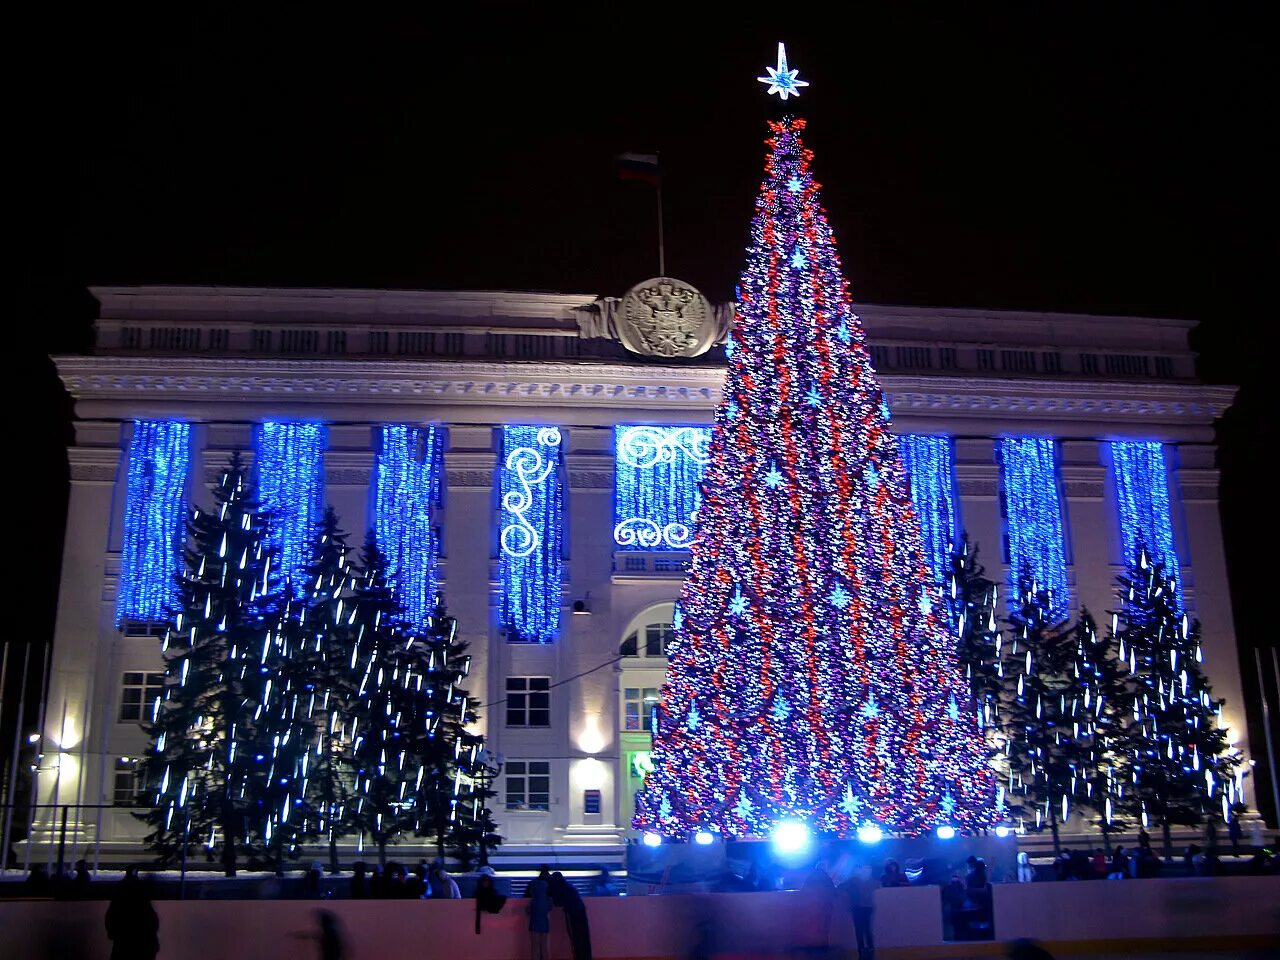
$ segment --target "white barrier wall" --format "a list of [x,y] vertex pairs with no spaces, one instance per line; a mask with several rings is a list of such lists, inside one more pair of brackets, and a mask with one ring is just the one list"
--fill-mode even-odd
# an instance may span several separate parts
[[[484,915],[482,934],[474,934],[474,901],[159,901],[161,960],[302,960],[316,957],[316,910],[329,909],[340,918],[350,959],[377,960],[395,956],[449,960],[511,960],[529,955],[523,900],[512,899],[500,915]],[[996,921],[999,940],[1030,936],[1050,944],[1182,941],[1183,946],[1203,938],[1222,947],[1262,945],[1269,936],[1280,944],[1280,878],[1207,879],[1056,883],[996,886]],[[595,898],[587,901],[595,957],[623,960],[661,960],[699,956],[759,957],[791,951],[809,942],[813,932],[801,893]],[[111,951],[102,926],[106,902],[0,901],[0,958],[7,960],[108,960]],[[881,960],[909,956],[942,943],[938,888],[877,890],[876,935]],[[839,907],[832,919],[832,943],[852,948],[853,936],[847,912]],[[560,916],[553,915],[552,958],[571,956]]]

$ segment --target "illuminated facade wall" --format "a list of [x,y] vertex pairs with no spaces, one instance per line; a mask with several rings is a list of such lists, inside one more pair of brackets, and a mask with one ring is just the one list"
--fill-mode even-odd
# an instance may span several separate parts
[[171,420],[135,420],[129,445],[126,501],[118,594],[116,600],[116,623],[163,621],[175,595],[175,579],[182,569],[182,545],[186,508],[186,485],[190,456],[190,424]]
[[260,507],[272,515],[271,541],[279,568],[291,584],[297,596],[304,590],[298,575],[308,565],[310,545],[324,506],[324,454],[326,443],[326,429],[323,423],[268,420],[260,423],[255,431],[255,451],[254,474]]
[[389,577],[411,623],[419,629],[425,628],[439,585],[438,569],[439,543],[435,513],[440,504],[443,427],[385,423],[379,429],[373,501],[373,520],[379,548],[387,560]]
[[500,504],[499,557],[501,572],[501,624],[511,641],[547,644],[559,637],[563,596],[564,481],[561,451],[562,433],[557,427],[510,425],[503,427],[499,484]]
[[920,521],[922,538],[928,557],[927,562],[936,579],[941,582],[948,577],[952,548],[960,531],[958,500],[955,479],[955,452],[953,439],[947,436],[907,434],[898,437],[899,450],[909,475],[912,499]]
[[[1029,575],[1037,586],[1051,594],[1051,614],[1056,617],[1066,617],[1070,601],[1067,573],[1067,550],[1063,508],[1059,480],[1057,443],[1052,437],[1000,437],[998,444],[1007,552],[1011,581],[1015,583],[1024,574]],[[1017,591],[1009,591],[1011,602],[1017,602]]]
[[1143,546],[1155,561],[1165,564],[1167,572],[1175,577],[1180,599],[1182,587],[1180,570],[1175,546],[1167,469],[1163,444],[1155,441],[1111,441],[1106,444],[1109,455],[1119,526],[1123,562],[1131,563]]
[[699,503],[699,488],[709,457],[711,428],[688,426],[619,425],[615,427],[614,542],[623,550],[668,550],[687,549],[692,539],[692,516]]

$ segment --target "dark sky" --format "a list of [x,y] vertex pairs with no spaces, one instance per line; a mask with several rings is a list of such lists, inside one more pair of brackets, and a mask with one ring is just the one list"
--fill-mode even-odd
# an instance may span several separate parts
[[[1274,33],[1260,4],[1020,4],[918,5],[856,6],[840,20],[820,15],[816,4],[780,6],[759,17],[728,7],[699,25],[695,4],[669,11],[632,5],[617,19],[534,19],[491,4],[467,22],[437,18],[327,18],[314,11],[163,19],[114,9],[91,20],[72,10],[10,38],[34,64],[15,91],[25,168],[14,197],[30,216],[22,235],[31,283],[21,323],[35,334],[33,362],[21,364],[26,391],[42,408],[31,447],[42,476],[61,478],[66,412],[44,353],[87,348],[91,284],[194,283],[431,288],[519,288],[617,295],[656,271],[652,195],[643,185],[616,181],[611,158],[624,149],[663,154],[670,270],[720,300],[732,295],[762,166],[768,100],[755,80],[781,40],[810,86],[799,102],[854,295],[863,301],[1150,314],[1200,319],[1203,375],[1247,387],[1223,433],[1225,486],[1240,505],[1261,488],[1261,451],[1273,435],[1271,397],[1263,395],[1261,337],[1272,321],[1276,196]],[[1240,507],[1226,516],[1241,634],[1255,621],[1239,595],[1263,578],[1249,568],[1252,518]],[[56,584],[57,537],[34,560],[45,581]],[[40,484],[54,526],[63,512],[58,483]]]

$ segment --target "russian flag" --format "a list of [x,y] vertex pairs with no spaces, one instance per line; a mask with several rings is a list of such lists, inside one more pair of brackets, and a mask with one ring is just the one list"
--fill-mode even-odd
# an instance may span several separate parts
[[657,154],[622,153],[616,157],[619,179],[637,180],[654,184],[658,183],[659,171]]

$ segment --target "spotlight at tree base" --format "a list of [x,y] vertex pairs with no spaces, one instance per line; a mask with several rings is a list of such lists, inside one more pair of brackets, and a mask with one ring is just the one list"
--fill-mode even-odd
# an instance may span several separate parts
[[1011,828],[1008,826],[1003,824],[996,827],[994,831],[996,837],[1003,839],[1008,837],[1011,832]]
[[857,833],[857,837],[860,842],[866,844],[875,844],[879,842],[883,839],[883,832],[879,826],[872,824],[867,824],[858,828]]
[[939,840],[949,840],[954,839],[956,835],[956,831],[954,827],[949,825],[942,825],[937,828],[936,833]]
[[775,852],[784,855],[803,853],[809,846],[811,841],[811,831],[805,823],[793,820],[788,820],[777,823],[772,832],[771,839]]
[[694,836],[694,843],[705,846],[713,843],[715,838],[714,834],[707,830],[698,830]]
[[643,836],[643,841],[644,845],[652,848],[656,848],[662,844],[663,840],[660,834],[653,832],[646,832]]

